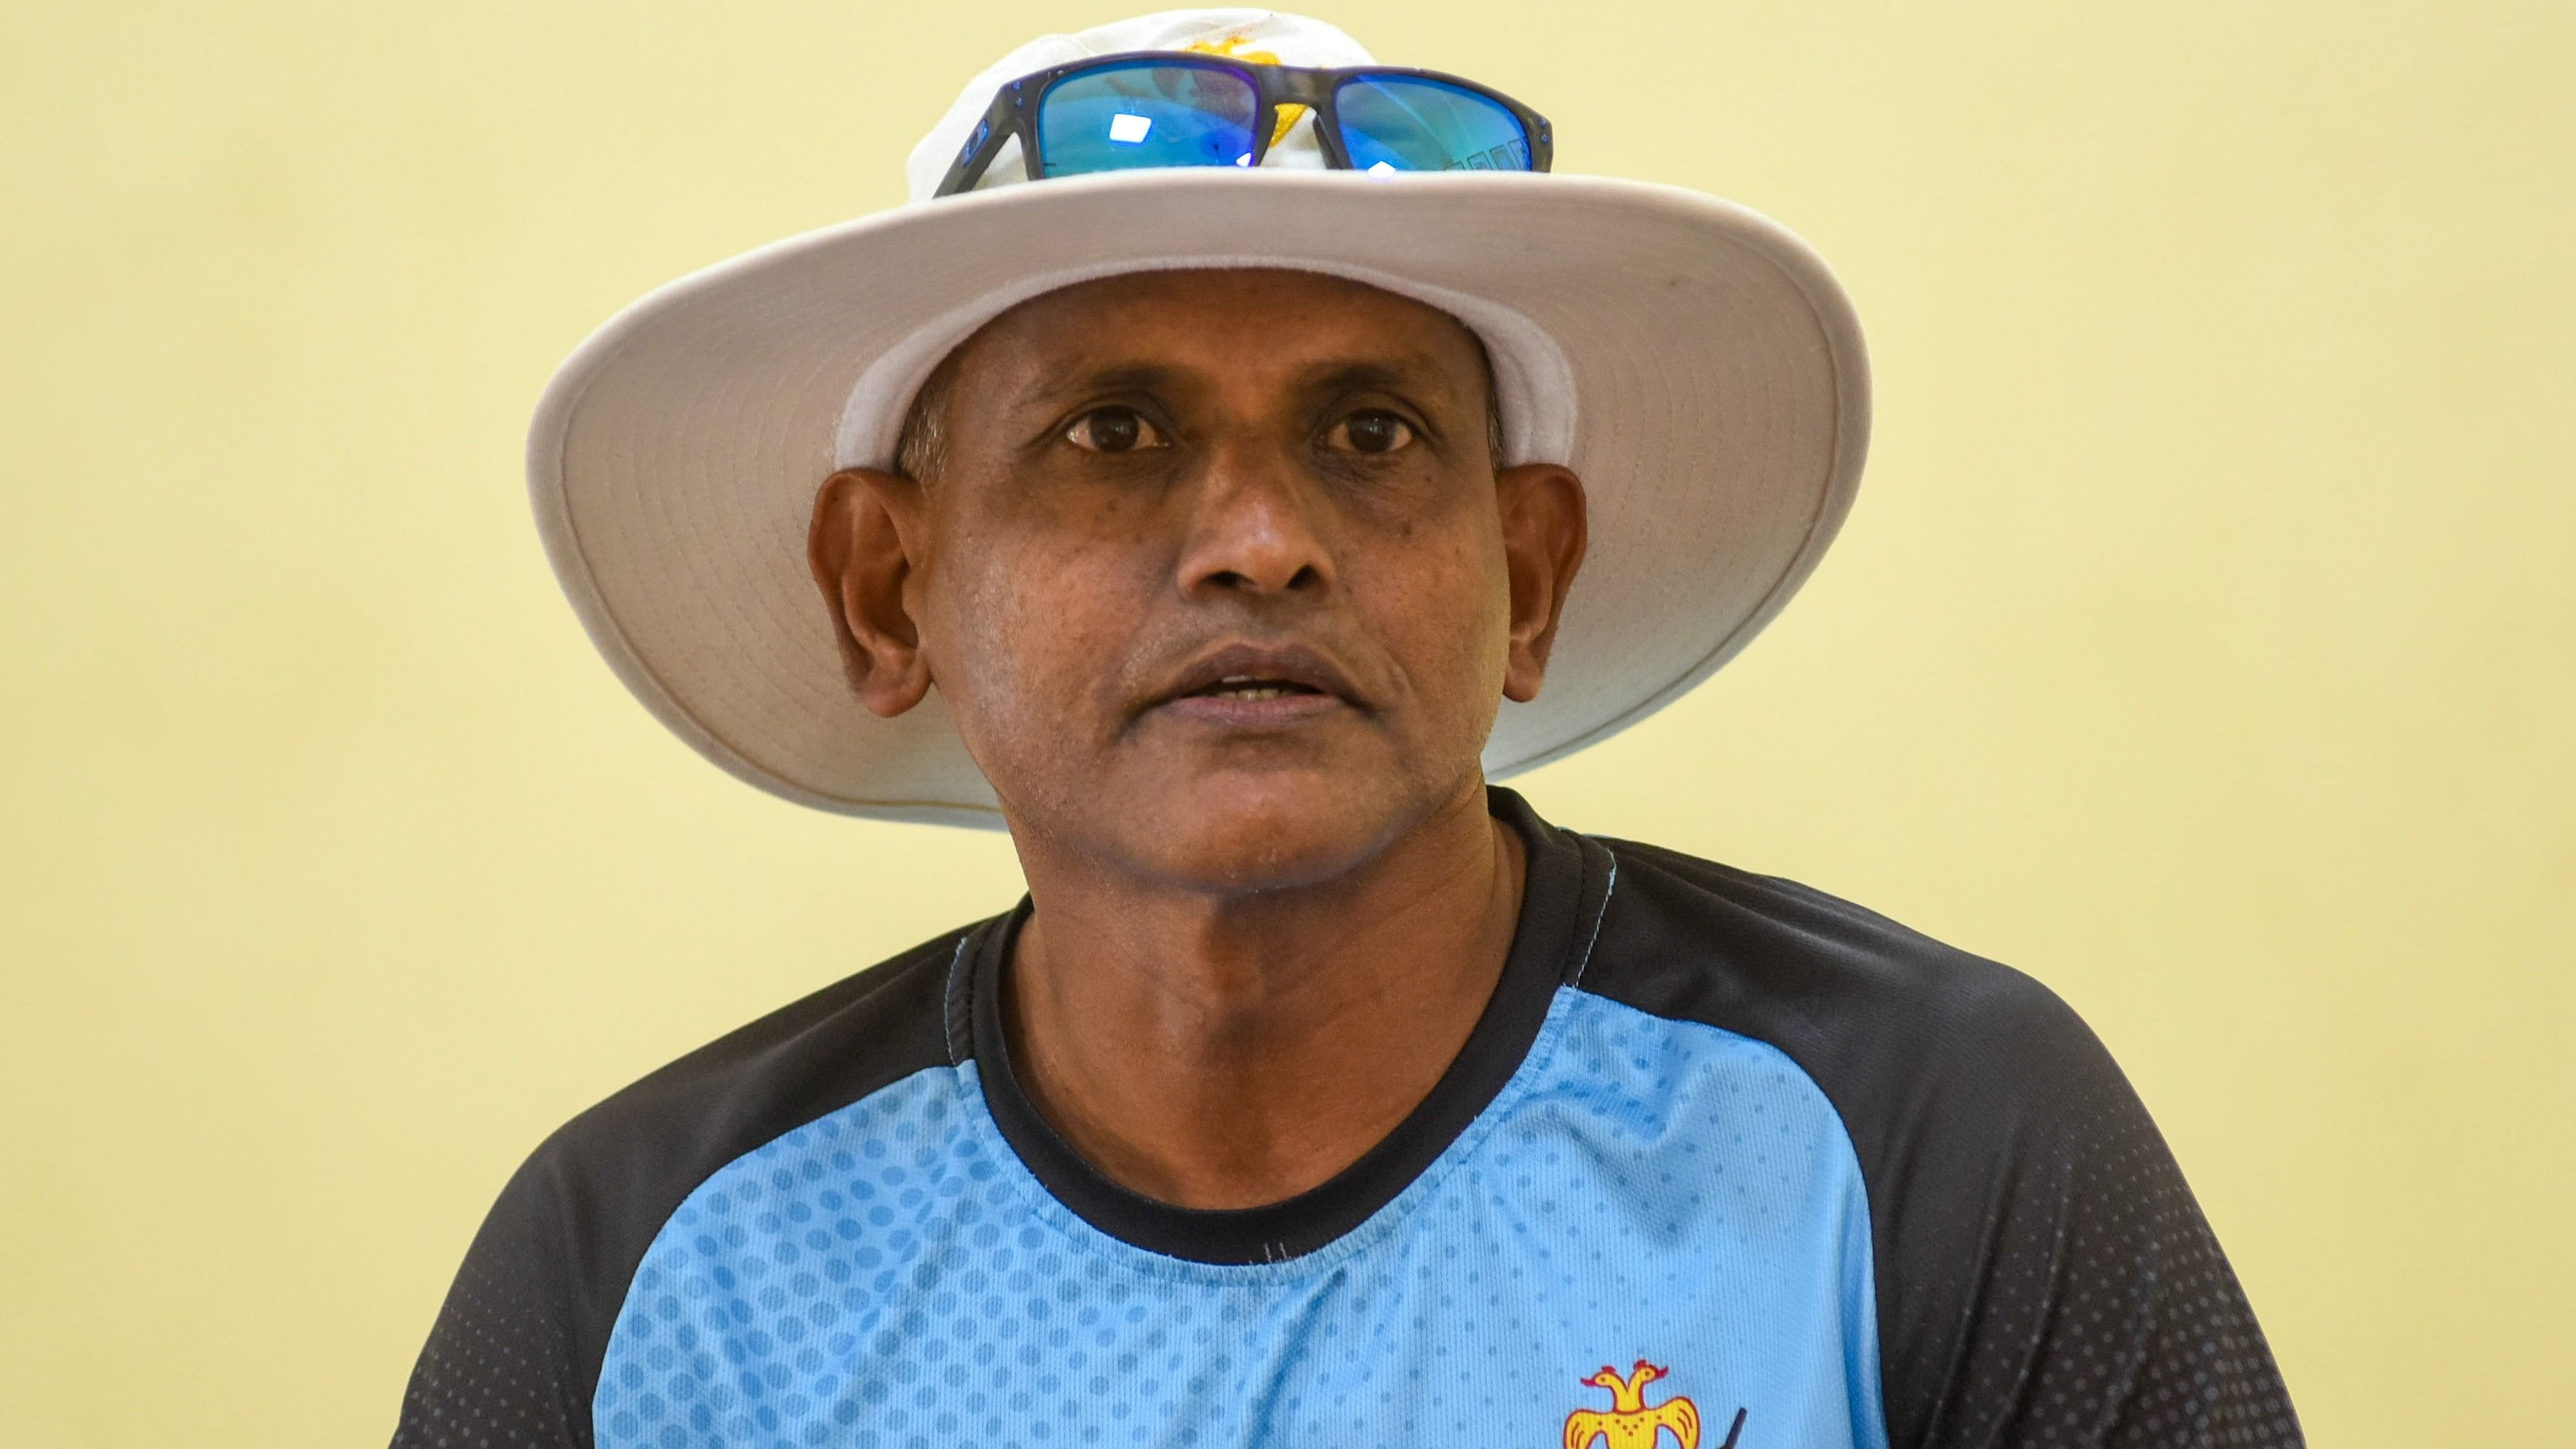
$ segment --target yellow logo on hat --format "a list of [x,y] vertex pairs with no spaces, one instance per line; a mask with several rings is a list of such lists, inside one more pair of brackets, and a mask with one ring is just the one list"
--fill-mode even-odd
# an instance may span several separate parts
[[[1247,36],[1235,34],[1218,41],[1202,40],[1194,41],[1183,48],[1188,52],[1206,54],[1242,60],[1255,64],[1276,66],[1282,63],[1275,53],[1264,50],[1247,51],[1240,48],[1251,43]],[[1277,120],[1268,145],[1277,146],[1308,108],[1301,105],[1284,105],[1278,108]]]

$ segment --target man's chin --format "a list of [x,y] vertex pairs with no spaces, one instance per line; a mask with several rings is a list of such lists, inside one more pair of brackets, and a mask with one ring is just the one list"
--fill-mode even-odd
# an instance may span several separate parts
[[1153,786],[1125,789],[1094,818],[1108,848],[1139,874],[1179,887],[1221,893],[1249,893],[1319,885],[1363,867],[1415,826],[1437,805],[1418,780],[1382,777],[1374,772],[1312,768],[1223,769]]

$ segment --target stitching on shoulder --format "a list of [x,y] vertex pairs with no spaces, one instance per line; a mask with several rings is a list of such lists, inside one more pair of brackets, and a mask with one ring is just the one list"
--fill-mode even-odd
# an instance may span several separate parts
[[944,1045],[952,1067],[962,1066],[966,1058],[961,1054],[956,1033],[963,985],[961,979],[968,945],[976,933],[970,930],[961,935],[952,956],[940,1004]]
[[1585,942],[1580,959],[1569,984],[1579,987],[1587,971],[1604,922],[1609,904],[1615,891],[1618,869],[1617,856],[1603,848],[1603,853],[1609,859],[1609,875],[1592,924],[1592,929]]

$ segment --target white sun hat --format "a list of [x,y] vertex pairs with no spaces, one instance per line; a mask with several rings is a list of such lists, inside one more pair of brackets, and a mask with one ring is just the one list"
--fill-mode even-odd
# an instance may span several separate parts
[[817,488],[838,467],[890,467],[908,402],[948,351],[1001,311],[1044,292],[1105,275],[1172,268],[1287,267],[1351,278],[1443,308],[1479,334],[1493,360],[1507,462],[1561,462],[1587,482],[1591,541],[1538,700],[1503,704],[1483,764],[1498,779],[1593,744],[1673,701],[1738,652],[1808,576],[1850,507],[1870,428],[1867,360],[1852,306],[1824,262],[1799,238],[1752,210],[1689,190],[1613,178],[1483,171],[1371,174],[1326,169],[1307,114],[1255,167],[1133,170],[1028,183],[1013,142],[971,194],[931,196],[1001,84],[1066,60],[1133,50],[1204,48],[1259,62],[1333,68],[1374,62],[1340,29],[1303,17],[1248,9],[1168,12],[1031,42],[978,76],[911,155],[907,205],[770,245],[666,285],[623,310],[571,354],[544,391],[531,428],[527,466],[538,527],[565,592],[612,669],[660,720],[721,767],[788,800],[863,816],[999,827],[998,805],[934,693],[892,721],[869,715],[848,687],[826,604],[807,574],[804,542]]

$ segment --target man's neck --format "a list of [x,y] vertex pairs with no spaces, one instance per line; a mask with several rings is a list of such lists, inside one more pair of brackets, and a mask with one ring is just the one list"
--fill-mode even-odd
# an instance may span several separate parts
[[1487,812],[1481,789],[1452,804],[1358,870],[1319,886],[1230,897],[1177,892],[1114,880],[1063,861],[1024,859],[1037,909],[1017,939],[1006,1020],[1017,1077],[1040,1112],[1095,1168],[1132,1190],[1179,1206],[1234,1209],[1278,1201],[1322,1184],[1385,1137],[1427,1096],[1467,1039],[1493,991],[1512,941],[1526,873],[1525,849],[1515,832]]

